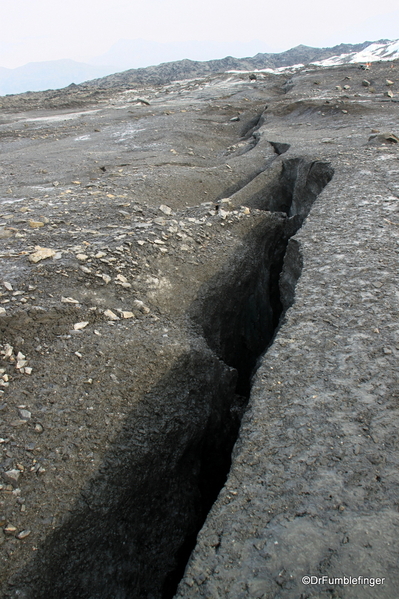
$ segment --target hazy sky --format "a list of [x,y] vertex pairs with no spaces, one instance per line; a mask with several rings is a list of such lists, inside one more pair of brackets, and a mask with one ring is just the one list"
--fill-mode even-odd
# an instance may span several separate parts
[[251,2],[240,0],[33,0],[0,0],[1,29],[0,44],[0,67],[14,68],[30,62],[67,58],[84,61],[106,52],[119,39],[143,39],[160,42],[199,41],[219,41],[228,42],[260,40],[264,43],[264,51],[281,51],[299,44],[323,47],[345,42],[353,43],[384,38],[399,39],[399,13],[398,0],[336,0],[327,2],[311,0],[255,0]]

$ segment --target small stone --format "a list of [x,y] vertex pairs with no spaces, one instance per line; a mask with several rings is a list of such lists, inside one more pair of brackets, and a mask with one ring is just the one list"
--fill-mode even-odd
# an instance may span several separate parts
[[345,90],[349,90],[350,88],[350,86],[348,85],[344,85],[343,88]]
[[8,291],[12,291],[13,289],[13,288],[11,284],[12,283],[10,283],[6,281],[3,282],[4,286]]
[[15,535],[16,531],[17,531],[16,527],[11,524],[8,524],[3,530],[6,535],[11,536]]
[[29,226],[32,228],[39,228],[44,226],[44,222],[40,221],[37,221],[29,220]]
[[145,314],[148,314],[150,311],[150,309],[146,306],[144,304],[141,300],[134,300],[134,303],[140,311],[141,312]]
[[47,248],[43,248],[39,246],[36,246],[36,252],[33,253],[28,256],[28,260],[33,263],[36,263],[42,260],[53,257],[56,253],[53,249]]
[[363,80],[362,83],[363,86],[366,87],[370,87],[371,83],[367,80]]
[[172,214],[172,209],[168,206],[163,204],[159,206],[160,211],[169,216],[170,215]]
[[33,367],[25,367],[24,369],[24,373],[28,375],[30,375],[31,374],[33,369],[31,368]]
[[102,274],[101,277],[104,281],[107,284],[112,280],[110,276],[106,274]]
[[106,316],[109,320],[114,321],[120,320],[120,318],[113,312],[109,309],[108,309],[104,311],[104,316]]
[[77,352],[74,352],[76,356],[80,359],[82,359],[83,356],[82,355],[80,352],[76,351]]
[[76,253],[76,258],[81,261],[86,261],[89,257],[88,255],[80,253],[78,253],[77,255]]
[[6,482],[13,485],[15,487],[19,486],[18,485],[18,481],[21,474],[21,472],[20,471],[16,469],[12,469],[3,473],[3,477]]
[[61,296],[61,302],[63,303],[67,303],[78,304],[79,302],[80,301],[73,299],[75,298],[69,297],[65,297]]
[[26,357],[22,352],[18,352],[16,359],[17,360],[16,367],[17,369],[21,369],[29,362],[25,359]]
[[24,529],[26,530],[23,530],[19,533],[16,536],[16,538],[20,540],[24,539],[30,535],[31,533],[32,532],[28,529]]
[[123,318],[125,319],[134,318],[135,316],[133,312],[129,311],[122,311],[121,313]]
[[390,97],[388,98],[392,98],[394,97],[394,93],[390,90],[389,90],[385,92],[385,96]]
[[5,315],[6,313],[6,309],[2,307],[0,307],[0,315]]
[[42,424],[38,423],[36,423],[34,429],[35,432],[39,434],[41,434],[43,432],[44,428]]
[[89,323],[88,321],[86,322],[79,322],[74,324],[73,327],[74,330],[80,330],[85,328]]
[[395,84],[394,83],[392,80],[387,79],[385,83],[386,83],[387,86],[391,86]]
[[20,409],[19,412],[20,418],[25,420],[29,420],[31,417],[31,412],[28,410],[24,409]]
[[230,122],[236,122],[240,121],[240,118],[237,116],[233,117],[230,120]]
[[13,232],[9,229],[2,227],[0,227],[0,239],[6,239],[12,236]]

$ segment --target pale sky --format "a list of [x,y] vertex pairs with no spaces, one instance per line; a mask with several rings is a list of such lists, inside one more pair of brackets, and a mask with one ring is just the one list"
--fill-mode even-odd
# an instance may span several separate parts
[[160,42],[200,41],[204,43],[211,41],[231,42],[258,40],[264,43],[264,52],[277,52],[302,44],[319,47],[331,46],[342,42],[351,43],[399,38],[399,15],[398,0],[336,0],[327,2],[311,0],[256,0],[247,3],[242,0],[41,0],[0,0],[1,29],[0,42],[0,67],[13,68],[31,62],[53,60],[67,58],[84,62],[105,52],[120,39],[141,39]]

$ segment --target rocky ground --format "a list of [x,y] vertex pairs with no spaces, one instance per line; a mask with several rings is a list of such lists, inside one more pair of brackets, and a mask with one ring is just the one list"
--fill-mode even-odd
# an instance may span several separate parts
[[[228,476],[201,532],[176,596],[183,598],[396,598],[398,540],[397,357],[399,349],[397,267],[399,248],[399,167],[397,113],[398,64],[386,62],[364,70],[355,65],[260,75],[224,73],[132,89],[74,89],[1,98],[0,136],[1,164],[0,429],[2,456],[0,493],[2,598],[172,598],[201,525]],[[304,576],[384,578],[380,583],[301,583]],[[230,455],[244,411],[244,416],[230,469]],[[259,365],[250,394],[251,371]]]

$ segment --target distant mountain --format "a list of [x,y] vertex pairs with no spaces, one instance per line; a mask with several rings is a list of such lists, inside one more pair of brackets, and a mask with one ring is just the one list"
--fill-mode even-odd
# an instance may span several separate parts
[[116,71],[112,66],[95,66],[66,59],[67,60],[60,60],[41,62],[34,62],[12,69],[0,67],[0,95],[12,94],[16,94],[28,91],[40,91],[50,89],[58,89],[73,83],[77,84],[95,78],[102,77]]
[[205,61],[181,60],[138,69],[132,69],[87,82],[84,87],[96,87],[102,89],[115,87],[126,88],[132,85],[143,84],[164,84],[175,80],[202,77],[212,73],[234,70],[242,70],[246,71],[268,69],[276,69],[301,64],[305,65],[324,60],[341,55],[355,54],[363,51],[373,43],[368,41],[360,44],[341,44],[331,48],[314,48],[302,45],[281,53],[258,53],[253,57],[243,58],[225,57],[227,58]]

